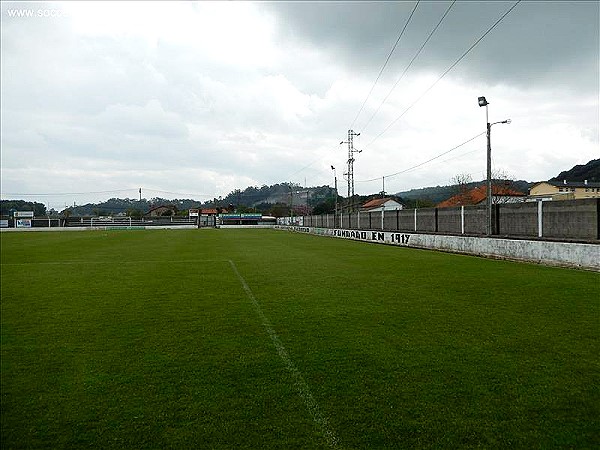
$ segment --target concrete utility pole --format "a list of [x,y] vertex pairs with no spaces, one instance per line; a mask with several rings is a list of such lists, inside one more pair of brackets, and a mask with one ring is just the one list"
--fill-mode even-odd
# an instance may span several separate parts
[[332,171],[333,169],[334,175],[334,180],[335,200],[335,207],[334,212],[335,216],[337,216],[338,206],[338,195],[337,180],[337,176],[335,167],[332,164],[331,166]]
[[492,204],[493,200],[492,183],[491,145],[491,129],[493,125],[501,123],[502,124],[510,124],[511,120],[509,119],[492,123],[489,120],[488,107],[489,103],[484,96],[478,97],[478,103],[480,107],[486,106],[486,129],[487,145],[486,160],[487,164],[486,187],[486,233],[489,237],[494,233],[492,222]]
[[293,221],[293,187],[291,183],[290,185],[290,225],[291,225]]
[[492,190],[491,171],[492,173],[491,164],[491,126],[489,121],[488,106],[489,104],[483,96],[478,98],[479,107],[485,106],[486,110],[486,138],[487,142],[486,163],[486,235],[490,236],[492,233]]
[[355,150],[353,143],[353,136],[360,136],[360,133],[356,133],[352,130],[348,130],[348,141],[342,141],[339,145],[346,143],[348,144],[348,158],[347,162],[348,166],[348,171],[343,175],[347,175],[348,189],[348,198],[353,200],[354,194],[354,175],[353,164],[355,160],[352,154],[362,152],[362,150]]

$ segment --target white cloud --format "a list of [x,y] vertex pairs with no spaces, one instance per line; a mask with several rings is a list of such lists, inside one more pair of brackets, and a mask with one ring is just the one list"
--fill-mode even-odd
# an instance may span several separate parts
[[[235,188],[289,181],[319,185],[334,183],[330,164],[337,168],[340,193],[346,193],[343,177],[348,147],[340,144],[351,125],[358,133],[355,169],[356,192],[365,194],[381,190],[381,176],[404,172],[385,181],[388,192],[447,183],[458,173],[471,173],[476,180],[485,174],[485,138],[480,138],[417,169],[406,171],[485,130],[485,110],[477,106],[476,97],[484,94],[490,102],[490,120],[512,119],[512,125],[494,125],[492,137],[494,164],[519,178],[535,181],[551,177],[575,165],[598,157],[598,41],[573,43],[599,31],[593,7],[572,3],[545,8],[530,2],[484,40],[459,66],[423,95],[462,51],[508,4],[461,3],[368,125],[366,123],[396,80],[413,52],[446,7],[446,3],[421,4],[418,19],[396,52],[356,122],[352,123],[402,25],[406,4],[389,3],[332,5],[319,3],[275,4],[241,2],[122,2],[2,3],[2,193],[87,192],[145,187],[165,191],[223,196]],[[26,7],[59,9],[65,13],[62,18],[9,18],[7,10]],[[551,26],[554,52],[545,51],[538,34],[546,33]],[[561,14],[566,12],[578,20],[576,29]],[[531,29],[519,32],[521,24],[530,23]],[[493,49],[497,53],[494,62],[488,59]],[[345,20],[331,13],[343,11]]]
[[242,65],[262,66],[270,63],[277,51],[271,42],[273,24],[269,18],[259,14],[252,3],[240,2],[125,2],[68,2],[63,4],[71,21],[73,30],[76,34],[99,37],[108,36],[121,39],[141,36],[155,47],[160,41],[187,47],[201,53],[203,57],[216,62],[237,66]]
[[187,128],[178,115],[172,112],[165,111],[160,103],[157,99],[151,99],[145,106],[131,105],[121,105],[123,104],[110,105],[100,114],[94,120],[96,127],[108,133],[119,133],[127,136],[162,137],[166,139],[173,138],[179,138],[187,136]]

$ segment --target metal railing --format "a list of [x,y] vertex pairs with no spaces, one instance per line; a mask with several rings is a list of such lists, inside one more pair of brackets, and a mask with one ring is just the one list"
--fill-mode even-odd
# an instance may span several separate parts
[[216,223],[215,217],[209,216],[191,217],[193,218],[172,216],[168,217],[145,217],[141,218],[123,217],[89,217],[83,217],[53,218],[49,217],[43,218],[19,219],[9,218],[3,219],[4,227],[13,228],[49,228],[66,227],[70,228],[77,227],[93,228],[100,227],[130,228],[141,227],[152,227],[167,226],[171,227],[184,226],[188,227],[193,226],[200,228],[207,227],[214,227]]

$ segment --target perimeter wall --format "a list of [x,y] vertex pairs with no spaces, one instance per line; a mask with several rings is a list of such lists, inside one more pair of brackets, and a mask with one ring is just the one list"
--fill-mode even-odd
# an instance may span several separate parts
[[542,240],[510,239],[505,238],[453,235],[409,233],[381,231],[277,225],[275,229],[280,229],[331,237],[400,246],[444,251],[490,257],[533,262],[549,265],[576,267],[600,271],[600,245],[593,243],[561,242]]
[[[492,235],[504,237],[527,238],[542,238],[562,240],[596,241],[600,240],[600,199],[591,198],[576,200],[537,202],[530,202],[494,205],[492,213]],[[359,212],[313,216],[302,216],[286,220],[281,224],[296,224],[310,227],[347,229],[354,230],[373,230],[466,235],[486,235],[486,206],[463,206],[465,207],[408,209],[382,212]]]

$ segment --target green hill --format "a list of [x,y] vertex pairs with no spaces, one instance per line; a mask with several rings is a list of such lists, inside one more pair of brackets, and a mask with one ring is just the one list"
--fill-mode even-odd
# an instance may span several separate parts
[[[457,185],[448,185],[446,186],[441,186],[421,188],[397,193],[396,196],[400,197],[407,200],[414,200],[427,201],[436,204],[451,197],[457,193]],[[524,193],[528,193],[530,187],[533,183],[523,180],[517,180],[515,181],[511,181],[511,188]],[[476,182],[469,183],[465,186],[469,189],[485,185],[487,181],[484,180]]]
[[600,182],[600,159],[590,160],[586,165],[576,165],[572,168],[570,170],[561,172],[558,176],[550,179],[549,181],[560,181],[564,180],[571,181],[584,181],[586,180],[594,182]]

